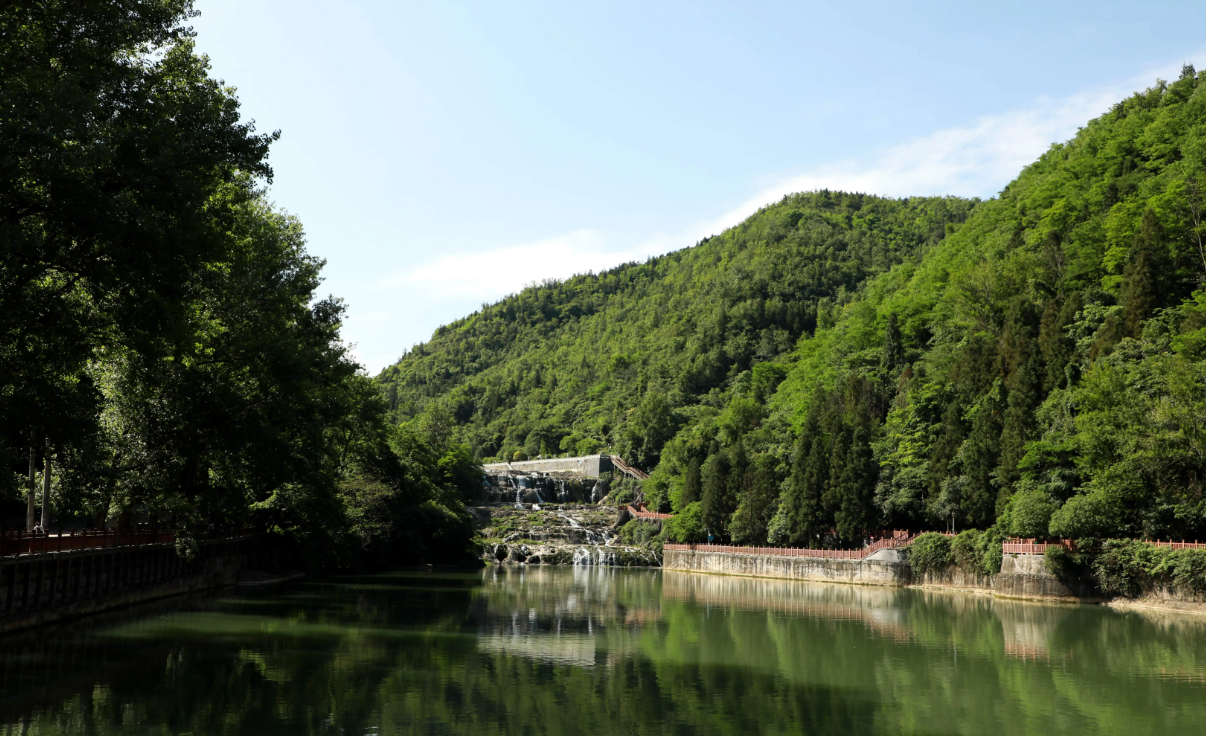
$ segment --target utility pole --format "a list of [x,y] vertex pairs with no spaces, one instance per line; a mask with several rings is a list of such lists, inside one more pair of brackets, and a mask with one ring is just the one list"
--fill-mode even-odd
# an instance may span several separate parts
[[34,527],[35,513],[35,483],[36,461],[36,448],[32,440],[36,435],[31,432],[31,442],[29,458],[29,465],[28,476],[26,526],[26,531],[32,531]]
[[49,499],[51,488],[51,446],[47,440],[45,451],[42,502],[41,526],[44,533],[49,533]]

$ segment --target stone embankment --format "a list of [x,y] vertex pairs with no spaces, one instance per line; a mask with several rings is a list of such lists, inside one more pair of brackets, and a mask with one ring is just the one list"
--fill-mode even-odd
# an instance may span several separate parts
[[710,551],[666,549],[663,555],[663,567],[667,569],[759,577],[777,578],[823,582],[837,582],[876,585],[907,585],[911,580],[911,572],[901,551],[896,549],[882,549],[863,559],[831,559],[815,557],[793,557],[774,555],[714,552]]
[[620,544],[616,538],[619,527],[627,518],[622,510],[612,507],[575,504],[494,504],[471,508],[482,542],[483,560],[491,564],[656,566],[662,562],[654,550]]
[[664,553],[663,565],[665,569],[756,577],[777,578],[803,581],[901,587],[907,586],[981,592],[1008,598],[1081,602],[1098,602],[1087,586],[1064,583],[1045,569],[1043,556],[1031,554],[1008,554],[1004,556],[1001,573],[996,575],[975,575],[954,567],[938,572],[928,572],[919,577],[915,575],[904,552],[898,549],[882,549],[862,559],[835,559],[668,549]]

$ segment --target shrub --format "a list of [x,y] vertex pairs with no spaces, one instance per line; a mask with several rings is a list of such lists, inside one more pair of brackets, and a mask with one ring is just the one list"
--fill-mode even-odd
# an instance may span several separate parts
[[1117,533],[1119,513],[1108,500],[1097,492],[1072,497],[1060,508],[1053,512],[1048,530],[1050,536],[1076,539],[1090,537],[1103,538]]
[[1161,586],[1182,595],[1199,597],[1206,594],[1206,550],[1187,549],[1177,550],[1157,546],[1138,540],[1110,540],[1103,543],[1092,565],[1093,576],[1102,591],[1108,594],[1136,597]]
[[951,540],[944,535],[936,532],[928,532],[918,536],[909,547],[909,563],[914,573],[920,576],[928,571],[937,571],[945,569],[952,564]]
[[1072,552],[1062,546],[1048,548],[1044,555],[1044,568],[1058,579],[1066,581],[1082,579],[1090,574],[1091,556],[1081,552]]
[[952,562],[966,572],[978,575],[993,575],[1000,572],[1002,557],[1002,549],[1001,544],[1005,536],[999,524],[983,531],[971,529],[961,532],[952,540],[950,545]]
[[990,575],[994,575],[1000,573],[1003,555],[1002,543],[1008,535],[1004,527],[1003,519],[998,519],[997,523],[980,534],[976,544],[979,555],[980,573]]
[[1009,519],[1009,532],[1016,537],[1033,538],[1048,538],[1052,515],[1056,509],[1045,492],[1036,488],[1025,488],[1020,490],[1011,498],[1007,515]]
[[1093,575],[1100,589],[1108,594],[1137,597],[1152,585],[1151,577],[1157,562],[1156,558],[1159,548],[1138,540],[1110,540],[1103,543],[1100,551],[1093,563]]
[[958,534],[951,542],[951,554],[954,564],[966,572],[974,574],[983,574],[982,562],[983,552],[978,545],[982,534],[979,530],[969,529]]
[[1180,593],[1196,596],[1206,595],[1206,550],[1194,549],[1183,549],[1170,552],[1165,561],[1165,566],[1168,571],[1165,575],[1171,579],[1172,587]]
[[706,537],[703,521],[701,502],[693,502],[685,507],[676,515],[664,523],[662,536],[665,542],[688,543],[696,543],[705,541]]
[[525,461],[528,459],[527,454],[522,450],[517,450],[512,457],[512,462]]
[[622,544],[637,547],[645,547],[658,537],[662,526],[657,520],[631,519],[619,530],[618,539]]

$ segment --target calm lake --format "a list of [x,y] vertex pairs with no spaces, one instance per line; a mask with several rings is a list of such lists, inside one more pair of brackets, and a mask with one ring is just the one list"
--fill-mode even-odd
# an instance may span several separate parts
[[1119,612],[1096,606],[1062,607],[1002,601],[980,596],[620,569],[547,567],[527,569],[492,568],[473,574],[397,574],[296,584],[269,595],[180,601],[124,618],[83,624],[0,646],[0,733],[5,734],[923,734],[1206,734],[1206,617]]

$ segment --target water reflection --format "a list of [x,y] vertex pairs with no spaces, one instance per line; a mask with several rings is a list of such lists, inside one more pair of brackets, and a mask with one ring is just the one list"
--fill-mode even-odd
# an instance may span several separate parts
[[392,734],[855,733],[1206,733],[1206,620],[1188,616],[1121,613],[1098,607],[1045,606],[966,595],[638,570],[542,567],[525,569],[495,568],[469,575],[396,574],[300,585],[267,597],[180,601],[118,621],[78,627],[0,646],[0,733]]

